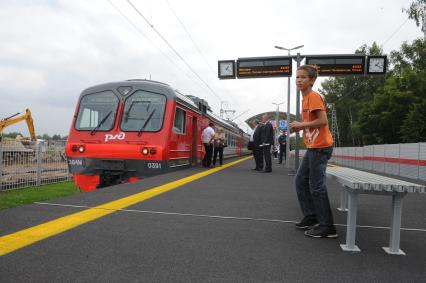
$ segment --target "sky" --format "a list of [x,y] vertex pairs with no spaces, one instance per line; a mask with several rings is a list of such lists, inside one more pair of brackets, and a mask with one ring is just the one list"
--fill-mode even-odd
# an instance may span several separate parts
[[[245,130],[249,130],[244,120],[259,113],[276,109],[275,103],[282,103],[280,110],[287,110],[287,78],[270,78],[219,80],[217,73],[217,60],[233,60],[244,57],[279,56],[288,54],[273,47],[277,45],[289,48],[304,44],[304,48],[297,50],[302,54],[351,54],[363,44],[371,45],[374,41],[382,46],[385,54],[398,49],[404,41],[411,41],[421,36],[421,32],[402,10],[409,7],[411,1],[395,0],[307,0],[303,1],[275,0],[256,1],[252,0],[217,0],[213,1],[177,0],[83,0],[17,1],[1,0],[0,23],[0,118],[4,118],[29,108],[32,112],[37,135],[48,134],[68,135],[78,97],[85,88],[106,82],[133,79],[150,79],[167,83],[184,94],[194,95],[207,100],[214,113],[219,114],[220,109],[235,110],[235,114],[228,115]],[[24,122],[7,128],[4,132],[20,132],[29,136]],[[294,76],[291,80],[290,109],[295,114],[295,97]],[[317,80],[314,89],[318,91],[324,78]]]

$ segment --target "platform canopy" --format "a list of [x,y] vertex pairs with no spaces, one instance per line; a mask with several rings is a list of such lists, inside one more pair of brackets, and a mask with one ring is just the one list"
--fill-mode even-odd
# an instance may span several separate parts
[[[256,119],[257,120],[261,121],[264,114],[268,115],[269,119],[272,120],[273,125],[275,125],[276,113],[276,111],[268,111],[270,112],[265,112],[257,114],[245,120],[245,121],[253,130],[253,123]],[[287,118],[287,113],[285,112],[281,112],[280,110],[279,115],[279,120],[286,120]],[[290,114],[290,121],[291,121],[295,120],[295,116],[294,114]]]

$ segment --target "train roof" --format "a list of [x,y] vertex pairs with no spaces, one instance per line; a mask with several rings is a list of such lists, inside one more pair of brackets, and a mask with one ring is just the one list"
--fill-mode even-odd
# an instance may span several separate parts
[[96,85],[88,88],[84,90],[80,96],[81,97],[90,93],[100,92],[104,91],[111,90],[120,95],[123,100],[128,93],[135,89],[143,89],[149,91],[160,93],[166,95],[168,99],[172,99],[176,96],[174,91],[168,84],[156,81],[140,79],[134,79],[122,81],[112,82]]
[[213,113],[207,101],[198,97],[189,95],[185,95],[177,90],[175,90],[169,85],[165,83],[157,81],[141,79],[133,79],[131,80],[119,81],[106,83],[93,86],[86,89],[81,93],[80,98],[85,95],[92,93],[101,92],[103,91],[112,90],[119,95],[121,99],[125,99],[126,95],[136,89],[141,89],[163,94],[169,99],[173,99],[186,106],[192,110],[208,117],[215,123],[225,128],[243,133],[245,132],[234,123],[223,119]]

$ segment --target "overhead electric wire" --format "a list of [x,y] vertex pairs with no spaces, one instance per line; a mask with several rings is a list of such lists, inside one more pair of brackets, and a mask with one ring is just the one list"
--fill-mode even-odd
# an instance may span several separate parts
[[180,19],[169,2],[170,1],[166,0],[166,2],[173,14],[184,30],[195,47],[198,52],[211,70],[214,72],[213,68],[212,67],[207,60],[199,47],[196,43],[195,41],[184,24]]
[[408,17],[392,34],[387,38],[381,46],[383,48],[388,41],[404,26],[409,19]]
[[137,8],[130,0],[126,0],[132,7],[143,19],[156,33],[166,44],[182,61],[197,78],[211,91],[211,93],[215,95],[220,101],[222,100],[220,96],[215,92],[205,80],[201,78],[201,77],[187,62],[179,53],[167,40],[154,26]]
[[[185,70],[184,70],[172,59],[165,53],[142,31],[119,9],[109,0],[108,1],[121,16],[131,25],[136,29],[136,31],[149,41],[157,50],[159,50],[162,55],[170,62],[181,71],[186,77],[192,81],[197,83],[198,84],[198,81],[194,80],[192,77],[187,74]],[[199,85],[201,88],[202,86]]]
[[[213,68],[209,63],[204,54],[201,50],[198,45],[195,41],[191,35],[189,31],[179,17],[168,0],[165,0],[169,8],[175,17],[177,21],[178,21],[182,28],[186,33],[189,38],[193,44],[195,48],[202,58],[207,65],[211,72],[215,75],[216,75],[216,71]],[[228,95],[228,97],[231,97],[230,94],[229,90],[225,88],[225,90]]]

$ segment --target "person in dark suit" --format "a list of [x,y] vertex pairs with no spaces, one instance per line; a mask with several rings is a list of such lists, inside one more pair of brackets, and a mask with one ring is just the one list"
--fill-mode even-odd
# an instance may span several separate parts
[[261,132],[262,126],[258,120],[255,121],[256,126],[253,131],[253,153],[255,160],[256,166],[254,170],[258,171],[262,171],[263,169],[263,151],[261,147],[260,146],[262,142],[261,141]]
[[268,115],[264,114],[262,118],[263,125],[261,129],[261,142],[260,147],[262,148],[265,164],[265,173],[269,173],[272,172],[271,148],[274,146],[274,132],[272,124],[270,123]]
[[286,162],[286,148],[287,140],[286,142],[287,137],[286,132],[282,132],[278,139],[279,147],[279,164],[282,164],[283,158],[284,155],[284,159]]

